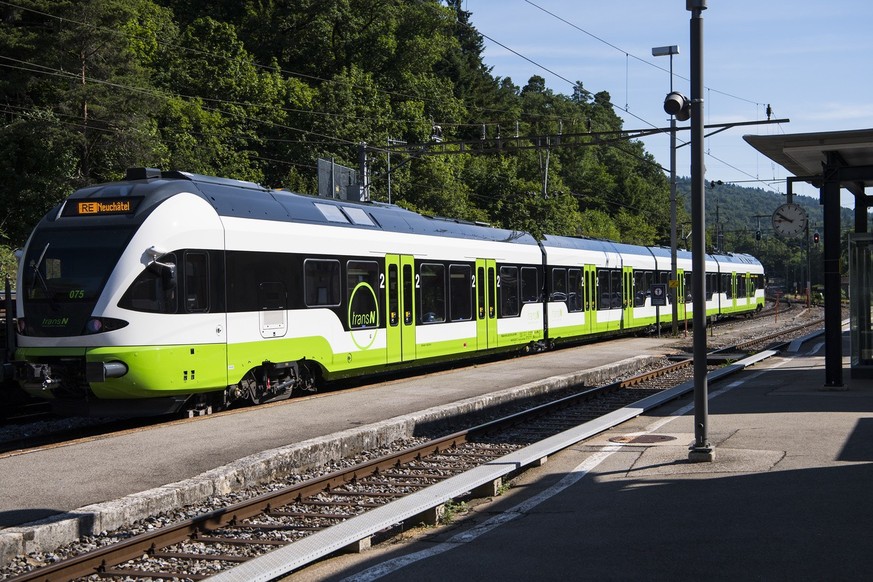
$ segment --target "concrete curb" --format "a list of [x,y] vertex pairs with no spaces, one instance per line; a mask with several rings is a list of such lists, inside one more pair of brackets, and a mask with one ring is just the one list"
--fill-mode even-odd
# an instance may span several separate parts
[[660,358],[656,356],[637,356],[619,362],[571,374],[555,376],[516,387],[393,418],[387,420],[251,455],[188,479],[126,496],[119,499],[90,505],[28,524],[3,530],[0,534],[0,568],[16,556],[36,552],[50,552],[81,537],[126,527],[138,520],[206,499],[322,466],[333,460],[385,445],[400,439],[414,436],[420,427],[484,410],[524,398],[537,396],[581,384],[592,386],[601,385],[618,375],[632,373]]

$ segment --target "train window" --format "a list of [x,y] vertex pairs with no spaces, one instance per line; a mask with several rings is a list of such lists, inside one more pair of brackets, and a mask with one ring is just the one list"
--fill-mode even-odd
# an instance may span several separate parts
[[186,251],[184,255],[185,261],[184,273],[185,287],[185,309],[187,313],[205,312],[209,311],[209,290],[208,257],[207,252],[197,251]]
[[452,264],[449,268],[450,318],[451,321],[467,321],[472,319],[472,268],[468,265],[458,265]]
[[746,298],[747,294],[747,277],[743,274],[737,274],[736,297],[742,299]]
[[750,292],[753,297],[755,295],[756,291],[764,288],[763,279],[763,275],[759,274],[755,274],[751,276],[751,290]]
[[728,273],[724,273],[720,275],[720,284],[719,291],[725,294],[728,299],[731,299],[733,295],[732,290],[732,275]]
[[647,297],[654,282],[654,272],[647,270],[634,271],[634,306],[639,307],[644,306]]
[[398,325],[399,321],[399,307],[398,270],[397,265],[391,264],[388,268],[388,305],[389,325],[394,326]]
[[378,262],[372,261],[353,261],[347,261],[347,291],[349,303],[349,327],[354,329],[375,327],[379,326],[378,317],[379,308],[378,301],[379,278],[380,274]]
[[340,262],[336,260],[306,259],[304,263],[304,272],[305,302],[308,307],[325,306],[338,306],[340,302]]
[[339,207],[328,204],[314,203],[314,205],[321,213],[327,221],[331,222],[348,224],[349,220]]
[[445,307],[445,268],[443,264],[423,263],[420,267],[419,287],[420,313],[422,323],[435,323],[444,322],[446,318]]
[[500,296],[501,317],[511,317],[518,316],[520,311],[519,307],[518,274],[518,267],[500,266],[498,285]]
[[611,305],[610,282],[609,271],[604,269],[597,269],[597,289],[598,293],[597,308],[599,310],[609,309]]
[[412,266],[407,264],[408,265],[403,265],[403,280],[402,284],[403,288],[403,303],[404,315],[403,317],[404,325],[411,325],[413,322],[413,314],[412,310],[413,304],[413,283]]
[[157,263],[152,263],[145,268],[126,291],[119,303],[119,307],[143,312],[156,313],[176,313],[177,309],[176,288],[168,279],[166,275],[170,271],[169,267],[176,264],[176,255],[171,253],[160,257],[160,264],[168,268],[163,268]]
[[287,303],[287,295],[285,285],[280,282],[261,282],[258,287],[258,298],[259,310],[281,310],[286,309]]
[[496,303],[496,299],[495,295],[496,291],[495,270],[493,267],[488,267],[488,305],[489,313],[488,317],[491,319],[495,318],[496,314],[495,307]]
[[362,209],[354,207],[344,207],[343,209],[355,225],[375,226],[374,222],[368,214]]
[[585,284],[586,291],[583,304],[584,310],[587,311],[596,308],[595,303],[596,299],[595,298],[598,287],[596,277],[596,273],[591,271],[585,272],[586,286]]
[[567,287],[567,270],[562,268],[552,268],[552,286],[549,299],[551,301],[560,301],[567,302],[568,298]]
[[604,310],[621,308],[622,304],[622,298],[621,271],[616,269],[597,269],[598,310]]
[[485,301],[486,295],[485,291],[487,285],[485,277],[485,270],[482,266],[477,269],[476,279],[478,314],[478,319],[485,319]]
[[584,282],[581,269],[568,269],[568,301],[567,303],[569,312],[577,312],[583,310]]
[[540,301],[540,288],[538,284],[538,273],[536,268],[532,267],[523,267],[521,270],[521,295],[523,303],[530,303]]
[[684,272],[684,289],[685,295],[684,299],[686,303],[691,303],[693,299],[692,300],[693,280],[693,274],[690,272]]
[[623,292],[622,279],[622,270],[615,269],[611,271],[611,281],[612,303],[612,308],[623,308],[622,294]]
[[706,300],[712,300],[713,294],[718,292],[719,290],[718,286],[719,282],[717,273],[707,273],[705,277],[706,294]]

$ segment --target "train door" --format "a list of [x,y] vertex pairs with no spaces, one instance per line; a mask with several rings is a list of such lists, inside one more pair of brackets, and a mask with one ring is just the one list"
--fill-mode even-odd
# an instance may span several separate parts
[[685,288],[687,283],[684,270],[682,269],[677,269],[675,295],[675,300],[677,303],[677,316],[680,323],[687,318],[687,303],[686,299],[690,289]]
[[497,347],[496,290],[496,262],[492,259],[476,259],[476,265],[475,286],[477,334],[477,349],[485,349]]
[[414,296],[414,261],[413,256],[390,254],[386,256],[386,314],[387,360],[390,363],[415,359]]
[[733,310],[736,310],[739,304],[738,299],[738,293],[739,285],[742,280],[742,275],[733,271],[731,278],[732,290],[731,297],[731,301],[730,303]]
[[683,275],[683,295],[684,299],[682,313],[684,319],[687,320],[692,317],[693,307],[693,278],[694,274],[684,270]]
[[632,267],[623,267],[622,272],[622,307],[623,311],[622,322],[622,328],[626,328],[633,327],[634,323],[633,311],[634,303],[634,279]]
[[590,265],[584,265],[583,276],[583,309],[585,316],[584,334],[589,334],[594,332],[594,325],[596,321],[597,303],[597,287],[596,266]]

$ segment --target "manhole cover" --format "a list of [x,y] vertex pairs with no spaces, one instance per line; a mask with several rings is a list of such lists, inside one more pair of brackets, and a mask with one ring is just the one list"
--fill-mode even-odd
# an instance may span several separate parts
[[612,442],[620,443],[647,444],[659,443],[676,440],[676,437],[667,435],[647,434],[646,435],[628,436],[622,436],[609,439]]

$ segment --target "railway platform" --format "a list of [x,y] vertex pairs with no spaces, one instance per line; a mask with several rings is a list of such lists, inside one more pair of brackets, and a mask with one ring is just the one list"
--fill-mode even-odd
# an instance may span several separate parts
[[[801,344],[797,353],[783,353],[710,386],[708,437],[715,450],[715,461],[695,463],[688,460],[688,446],[694,442],[692,395],[655,410],[550,458],[546,464],[522,474],[505,494],[477,507],[451,525],[359,554],[335,558],[292,574],[290,581],[331,580],[362,581],[439,580],[456,577],[471,580],[864,580],[873,569],[873,544],[869,532],[873,517],[873,382],[848,378],[848,360],[841,390],[825,390],[823,339],[819,337]],[[843,354],[849,354],[845,333]]]
[[630,337],[482,364],[318,394],[296,399],[61,443],[57,445],[0,454],[0,564],[21,553],[50,551],[83,535],[122,528],[139,519],[278,477],[290,467],[305,473],[307,467],[321,467],[360,450],[371,449],[411,435],[417,428],[499,404],[561,388],[560,383],[579,381],[593,386],[617,373],[633,373],[640,362],[667,354],[675,340],[646,337]]

